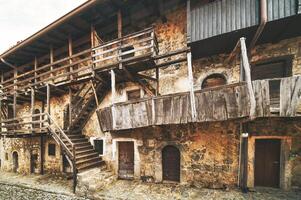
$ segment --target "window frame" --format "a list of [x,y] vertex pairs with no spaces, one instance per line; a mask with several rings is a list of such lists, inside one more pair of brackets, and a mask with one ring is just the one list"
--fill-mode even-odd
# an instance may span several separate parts
[[[48,143],[48,153],[47,151],[48,155],[48,156],[55,157],[56,155],[56,144],[52,143]],[[54,147],[54,155],[50,154],[50,146],[53,145]]]

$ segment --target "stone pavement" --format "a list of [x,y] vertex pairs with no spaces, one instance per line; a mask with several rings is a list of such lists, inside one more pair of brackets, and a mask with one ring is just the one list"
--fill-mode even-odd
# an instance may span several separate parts
[[224,190],[202,189],[175,184],[163,184],[143,183],[140,181],[130,181],[120,180],[116,181],[102,190],[97,190],[93,195],[89,195],[90,198],[86,198],[75,196],[72,192],[72,180],[67,180],[61,176],[51,175],[35,175],[25,176],[17,174],[0,172],[0,200],[81,200],[95,199],[116,200],[178,200],[212,200],[221,199],[242,200],[246,199],[255,200],[301,200],[301,191],[295,191],[285,192],[277,189],[265,188],[257,188],[255,192],[250,192],[246,194],[241,193],[239,190]]

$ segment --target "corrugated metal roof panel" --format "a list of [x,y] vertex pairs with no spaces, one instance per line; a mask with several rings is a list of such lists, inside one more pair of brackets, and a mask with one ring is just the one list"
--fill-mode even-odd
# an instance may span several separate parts
[[291,16],[297,14],[298,8],[298,4],[296,0],[267,0],[268,16],[268,21],[270,21],[277,20],[282,18]]
[[195,7],[191,9],[191,42],[204,39],[225,33],[237,30],[256,25],[259,23],[259,19],[258,15],[259,11],[259,0],[220,0],[208,4]]

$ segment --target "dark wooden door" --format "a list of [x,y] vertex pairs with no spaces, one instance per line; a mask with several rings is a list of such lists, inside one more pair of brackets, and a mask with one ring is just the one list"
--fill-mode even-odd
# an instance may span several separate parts
[[255,141],[255,186],[275,187],[279,187],[280,171],[280,150],[281,140],[277,139],[259,139]]
[[180,181],[180,154],[179,150],[175,147],[173,146],[167,146],[163,148],[162,152],[162,156],[163,174],[163,180],[174,181]]
[[118,155],[119,168],[118,172],[119,176],[119,178],[124,179],[132,179],[134,175],[134,142],[118,142]]

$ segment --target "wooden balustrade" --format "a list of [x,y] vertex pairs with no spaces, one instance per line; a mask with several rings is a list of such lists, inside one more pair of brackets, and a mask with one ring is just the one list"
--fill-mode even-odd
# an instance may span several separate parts
[[[222,121],[246,118],[250,118],[250,99],[248,91],[248,85],[244,82],[195,91],[195,95],[196,111],[197,115],[195,120],[192,119],[191,112],[190,97],[188,92],[141,99],[127,102],[117,103],[112,106],[97,110],[97,114],[99,122],[103,131],[121,130],[158,125],[179,124],[194,122],[207,122]],[[286,78],[252,81],[253,85],[256,102],[256,113],[255,117],[292,117],[301,116],[301,76],[295,76]],[[270,98],[273,98],[273,95],[269,93],[269,83],[275,80],[280,80],[279,99],[279,108],[277,112],[270,105]]]
[[100,45],[94,48],[93,49],[93,62],[95,70],[107,70],[114,66],[115,66],[121,63],[128,63],[141,60],[158,55],[159,50],[158,49],[158,43],[153,28],[147,28],[147,29],[134,33]]

